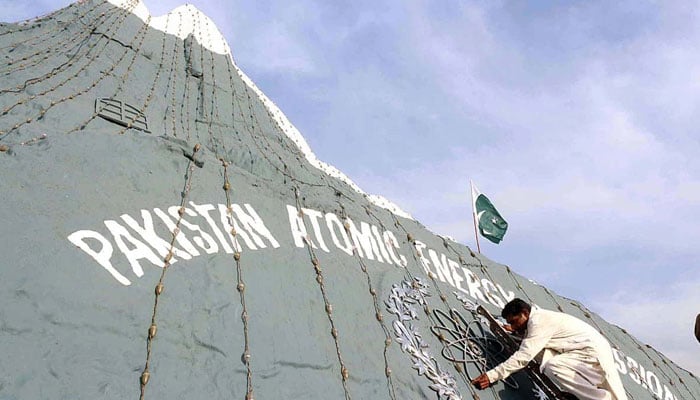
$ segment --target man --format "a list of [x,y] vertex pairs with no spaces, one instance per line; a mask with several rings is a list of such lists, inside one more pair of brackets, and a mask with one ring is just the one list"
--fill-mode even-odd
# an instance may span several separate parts
[[696,318],[695,327],[695,335],[698,341],[700,342],[700,314],[698,314]]
[[518,350],[504,362],[471,381],[478,389],[485,389],[498,380],[503,380],[513,373],[523,368],[542,351],[541,371],[560,387],[562,391],[570,393],[582,400],[628,400],[615,366],[611,347],[605,338],[591,326],[568,314],[533,308],[523,300],[516,298],[505,305],[501,314],[508,324],[503,328],[509,331],[518,333],[524,336]]

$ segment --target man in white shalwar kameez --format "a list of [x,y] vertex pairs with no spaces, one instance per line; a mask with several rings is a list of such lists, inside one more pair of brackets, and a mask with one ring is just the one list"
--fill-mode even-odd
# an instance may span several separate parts
[[576,318],[564,313],[532,308],[529,304],[520,299],[514,299],[503,308],[502,315],[508,323],[504,328],[525,335],[518,350],[504,362],[471,381],[476,387],[483,389],[523,368],[542,352],[541,371],[559,386],[562,391],[570,393],[582,400],[627,400],[626,394],[615,366],[611,347],[605,338],[591,326]]

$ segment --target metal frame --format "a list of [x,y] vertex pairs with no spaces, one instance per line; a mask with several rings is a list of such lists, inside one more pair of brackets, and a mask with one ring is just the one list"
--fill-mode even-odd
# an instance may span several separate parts
[[125,127],[140,130],[150,134],[146,117],[140,110],[130,105],[119,100],[107,98],[98,98],[95,102],[95,111],[97,115],[105,119]]

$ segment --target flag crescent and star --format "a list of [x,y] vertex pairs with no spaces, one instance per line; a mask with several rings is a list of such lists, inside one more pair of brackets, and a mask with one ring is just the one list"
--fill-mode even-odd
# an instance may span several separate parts
[[496,209],[490,200],[476,188],[473,183],[471,184],[473,203],[473,208],[476,218],[478,229],[482,236],[492,242],[497,244],[502,240],[507,230],[508,224]]

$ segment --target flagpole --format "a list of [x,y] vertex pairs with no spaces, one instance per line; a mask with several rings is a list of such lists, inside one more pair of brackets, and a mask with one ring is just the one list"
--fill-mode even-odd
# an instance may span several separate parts
[[471,179],[470,180],[470,187],[472,211],[474,228],[475,236],[477,247],[478,252],[480,255],[480,246],[478,236],[478,234],[476,216],[474,204],[474,196],[473,183]]

